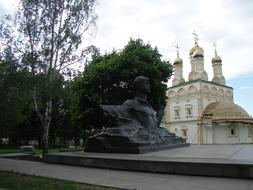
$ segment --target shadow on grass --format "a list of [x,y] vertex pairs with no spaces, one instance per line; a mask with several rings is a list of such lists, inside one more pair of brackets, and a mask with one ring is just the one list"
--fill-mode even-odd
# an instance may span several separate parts
[[0,188],[15,190],[67,190],[120,190],[115,188],[97,186],[93,185],[86,184],[74,182],[55,179],[44,177],[33,176],[29,175],[16,173],[12,172],[6,172],[0,171]]

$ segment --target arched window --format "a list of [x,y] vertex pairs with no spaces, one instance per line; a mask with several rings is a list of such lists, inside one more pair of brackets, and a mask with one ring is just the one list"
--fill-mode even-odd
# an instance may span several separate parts
[[235,131],[232,127],[232,129],[230,129],[230,135],[233,136],[235,135]]
[[207,85],[206,84],[203,88],[204,93],[205,92],[209,92],[209,89]]
[[218,94],[219,92],[219,95],[223,96],[224,94],[224,90],[223,89],[219,89]]
[[179,106],[175,106],[174,109],[174,119],[179,119],[180,117],[180,107]]
[[175,94],[175,91],[171,90],[173,91],[168,92],[168,96],[171,97],[175,96],[176,92]]
[[182,126],[181,129],[181,136],[184,138],[188,138],[188,128],[186,126]]
[[231,124],[228,128],[228,136],[232,137],[237,136],[237,130],[236,126],[232,124],[232,126]]
[[213,87],[212,86],[211,91],[214,95],[215,94],[217,93],[217,88]]
[[197,91],[197,88],[196,87],[192,85],[192,86],[189,87],[188,90],[189,93],[192,93]]
[[186,90],[184,88],[180,88],[177,93],[179,94],[177,95],[182,95],[186,94]]
[[187,104],[185,108],[186,110],[186,115],[187,119],[188,117],[192,117],[193,116],[192,109],[192,105],[191,104]]

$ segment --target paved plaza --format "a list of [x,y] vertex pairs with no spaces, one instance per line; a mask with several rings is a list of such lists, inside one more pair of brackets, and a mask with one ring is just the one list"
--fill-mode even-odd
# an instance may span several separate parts
[[[164,174],[151,173],[124,171],[114,170],[82,167],[62,165],[20,160],[3,158],[0,158],[0,170],[11,171],[33,175],[51,177],[65,180],[81,182],[91,184],[129,189],[148,190],[204,190],[202,189],[209,190],[253,190],[253,180],[229,178],[208,177]],[[249,162],[253,161],[253,156],[252,145],[226,145],[214,146],[216,145],[206,146],[197,145],[187,148],[181,148],[138,155],[136,157],[150,157],[159,154],[161,158],[170,153],[170,157],[181,159],[186,158],[192,159],[196,158],[208,160],[210,158],[232,160],[232,161]]]
[[199,161],[204,162],[208,162],[213,161],[211,162],[232,163],[248,163],[253,164],[253,145],[247,144],[242,145],[192,145],[188,146],[164,150],[151,152],[142,154],[127,154],[105,153],[88,153],[80,152],[60,153],[56,153],[59,155],[64,154],[72,156],[90,157],[109,158],[116,158],[142,160],[148,160],[152,159],[161,160],[170,160],[185,161],[189,160],[199,162]]

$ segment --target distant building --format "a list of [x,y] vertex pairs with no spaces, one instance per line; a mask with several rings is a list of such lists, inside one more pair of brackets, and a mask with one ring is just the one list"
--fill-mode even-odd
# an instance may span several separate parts
[[188,76],[188,82],[183,77],[183,60],[179,57],[179,53],[177,50],[177,57],[174,62],[174,77],[172,83],[172,87],[168,88],[167,93],[168,98],[165,112],[165,116],[162,124],[172,132],[179,136],[186,138],[188,143],[195,144],[228,144],[249,143],[253,143],[253,120],[243,108],[235,104],[233,98],[233,88],[226,85],[226,81],[222,73],[222,60],[220,56],[218,56],[216,49],[212,60],[213,74],[212,81],[208,81],[208,75],[204,68],[204,50],[198,44],[198,40],[196,37],[194,47],[190,49],[189,56],[190,58],[191,70]]

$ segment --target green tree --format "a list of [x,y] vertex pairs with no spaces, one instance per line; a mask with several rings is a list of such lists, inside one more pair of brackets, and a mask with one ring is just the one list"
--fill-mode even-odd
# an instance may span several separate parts
[[125,47],[120,51],[116,51],[103,55],[96,53],[93,57],[91,63],[86,66],[83,75],[82,80],[80,80],[80,91],[81,89],[79,108],[80,117],[85,128],[98,128],[103,125],[103,121],[98,119],[102,114],[98,104],[122,104],[126,99],[133,98],[133,80],[136,76],[143,75],[151,79],[151,93],[148,98],[149,101],[153,107],[157,112],[157,116],[160,122],[162,117],[166,99],[166,84],[172,73],[172,67],[170,63],[161,59],[161,55],[156,47],[152,48],[150,44],[146,44],[140,39],[135,40],[131,39]]
[[[49,135],[50,137],[50,141],[53,146],[58,145],[60,145],[59,143],[57,144],[56,142],[61,142],[61,145],[67,145],[66,144],[67,140],[71,140],[76,139],[76,142],[79,142],[80,136],[80,130],[78,130],[78,127],[72,119],[72,111],[75,107],[75,93],[72,84],[73,84],[73,80],[68,80],[70,81],[62,81],[63,83],[62,85],[58,85],[62,87],[59,91],[60,92],[55,98],[53,106],[52,115],[52,120],[51,127]],[[78,145],[80,144],[75,144]]]
[[[4,22],[11,20],[8,16],[1,24],[1,28],[0,35],[5,46],[10,46],[15,50],[17,57],[22,58],[22,64],[29,68],[32,73],[34,79],[31,82],[33,85],[32,95],[34,108],[42,124],[43,132],[42,144],[43,146],[43,154],[48,153],[48,145],[49,129],[51,124],[54,100],[54,96],[56,92],[56,87],[59,75],[60,74],[69,73],[69,66],[76,63],[80,63],[85,60],[87,54],[92,48],[81,49],[81,45],[83,40],[84,35],[95,24],[96,16],[94,11],[95,7],[95,0],[20,0],[20,4],[17,16],[14,22]],[[43,86],[45,87],[44,93],[38,93],[38,84],[36,84],[36,75],[42,74],[45,78]]]
[[26,117],[23,111],[25,106],[32,102],[30,97],[29,99],[29,89],[31,89],[29,78],[31,79],[31,74],[27,70],[20,68],[12,53],[10,48],[6,48],[2,54],[0,62],[0,108],[1,112],[0,117],[0,137],[5,137],[3,138],[10,137],[8,131],[23,121]]

